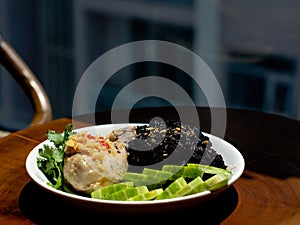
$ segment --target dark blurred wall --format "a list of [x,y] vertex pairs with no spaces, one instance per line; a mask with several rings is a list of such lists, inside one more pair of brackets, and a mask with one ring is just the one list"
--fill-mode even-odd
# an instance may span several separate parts
[[[133,41],[148,39],[163,40],[178,44],[195,52],[208,63],[222,87],[227,106],[261,111],[279,114],[299,120],[299,83],[300,37],[299,33],[300,19],[300,2],[293,0],[282,1],[278,0],[272,1],[204,0],[190,1],[150,0],[29,0],[0,0],[0,32],[17,50],[44,85],[53,106],[54,118],[71,116],[73,96],[77,85],[83,73],[93,61],[104,53],[120,45]],[[109,110],[116,95],[126,84],[143,74],[153,75],[164,74],[168,79],[175,73],[175,79],[199,105],[206,105],[201,97],[201,91],[197,90],[192,80],[186,79],[182,73],[176,69],[152,63],[144,63],[125,68],[108,82],[103,94],[105,100],[94,110]],[[0,76],[0,123],[11,125],[15,128],[22,128],[30,119],[32,112],[26,99],[13,81],[7,76]],[[153,105],[164,105],[164,101],[152,99]],[[142,101],[139,106],[150,105],[146,101]],[[6,73],[1,69],[1,75]]]

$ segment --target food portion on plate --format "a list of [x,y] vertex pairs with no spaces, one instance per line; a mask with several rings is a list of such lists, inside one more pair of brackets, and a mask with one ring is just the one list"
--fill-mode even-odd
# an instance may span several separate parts
[[230,170],[218,168],[219,167],[208,166],[200,164],[189,163],[183,166],[165,164],[160,170],[144,167],[142,173],[128,172],[124,174],[122,182],[106,186],[90,193],[92,198],[110,200],[122,200],[126,201],[149,200],[160,200],[186,196],[189,195],[207,191],[214,191],[224,187],[228,184],[228,181],[232,173]]
[[113,142],[107,140],[102,136],[94,136],[85,132],[82,132],[71,135],[64,148],[65,155],[63,171],[65,181],[77,191],[89,194],[93,191],[105,186],[119,182],[122,180],[124,174],[128,169],[127,152],[125,144],[117,140]]
[[129,165],[141,166],[152,165],[168,158],[172,154],[176,155],[177,153],[180,162],[176,163],[182,165],[189,163],[198,163],[224,168],[227,168],[221,155],[216,150],[212,148],[212,144],[208,136],[204,135],[197,126],[192,126],[188,124],[181,124],[180,122],[171,120],[165,122],[160,120],[157,120],[152,123],[133,127],[132,126],[117,129],[111,132],[107,137],[112,141],[119,140],[127,144],[128,158]]
[[[221,154],[213,148],[213,144],[208,137],[196,127],[175,121],[157,121],[149,124],[129,125],[111,130],[109,133],[97,135],[84,131],[74,131],[71,123],[66,126],[64,132],[60,133],[50,130],[46,134],[50,144],[45,144],[38,151],[37,166],[49,180],[49,185],[56,189],[82,196],[99,199],[131,201],[148,200],[159,200],[185,196],[206,191],[211,192],[226,186],[233,173],[225,163]],[[169,164],[167,160],[170,155],[179,157],[179,162],[175,164]],[[166,161],[160,169],[154,169],[149,166]],[[130,171],[130,165],[143,168],[140,172]],[[187,157],[182,158],[182,151]]]

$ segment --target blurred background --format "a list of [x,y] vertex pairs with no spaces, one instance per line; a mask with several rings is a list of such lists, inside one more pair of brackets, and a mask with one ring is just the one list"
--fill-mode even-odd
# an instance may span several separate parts
[[[0,0],[0,33],[18,52],[44,86],[52,104],[54,119],[72,115],[73,96],[80,78],[89,65],[102,54],[120,45],[139,40],[164,40],[184,46],[197,54],[207,63],[215,75],[222,89],[227,107],[243,108],[277,114],[299,120],[300,116],[299,96],[300,74],[299,66],[300,52],[300,1],[294,0],[255,0],[249,1],[227,0],[25,0]],[[96,107],[96,111],[105,111],[110,109],[117,93],[129,82],[143,76],[162,74],[176,82],[187,91],[197,105],[208,106],[201,92],[192,79],[178,69],[161,63],[148,62],[135,64],[122,69],[107,82],[100,94],[102,101]],[[33,113],[28,101],[14,80],[1,67],[0,74],[0,123],[4,127],[15,130],[25,127],[29,122]],[[168,105],[170,103],[158,98],[148,98],[140,101],[135,107]]]

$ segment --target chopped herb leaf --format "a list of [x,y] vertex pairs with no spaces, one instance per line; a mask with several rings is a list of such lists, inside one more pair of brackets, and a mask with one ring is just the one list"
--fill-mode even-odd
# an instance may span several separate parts
[[37,165],[40,170],[45,174],[49,181],[48,185],[52,186],[52,187],[57,189],[62,190],[69,192],[64,182],[63,173],[63,166],[65,155],[64,149],[66,142],[73,133],[74,133],[72,124],[67,124],[65,128],[63,133],[58,133],[50,129],[46,134],[47,138],[55,145],[53,146],[45,144],[43,148],[39,149],[39,156],[37,159]]

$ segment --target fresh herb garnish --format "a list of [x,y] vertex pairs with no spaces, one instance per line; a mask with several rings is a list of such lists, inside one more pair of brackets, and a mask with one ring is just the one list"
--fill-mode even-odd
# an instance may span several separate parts
[[47,184],[53,187],[53,188],[70,192],[69,188],[65,184],[63,176],[63,166],[65,155],[64,149],[66,143],[70,136],[70,135],[74,134],[73,128],[73,124],[66,124],[65,128],[63,133],[59,133],[52,130],[49,130],[46,134],[47,138],[52,142],[54,146],[46,144],[39,150],[39,156],[37,159],[37,165],[40,170],[45,174],[49,181]]

